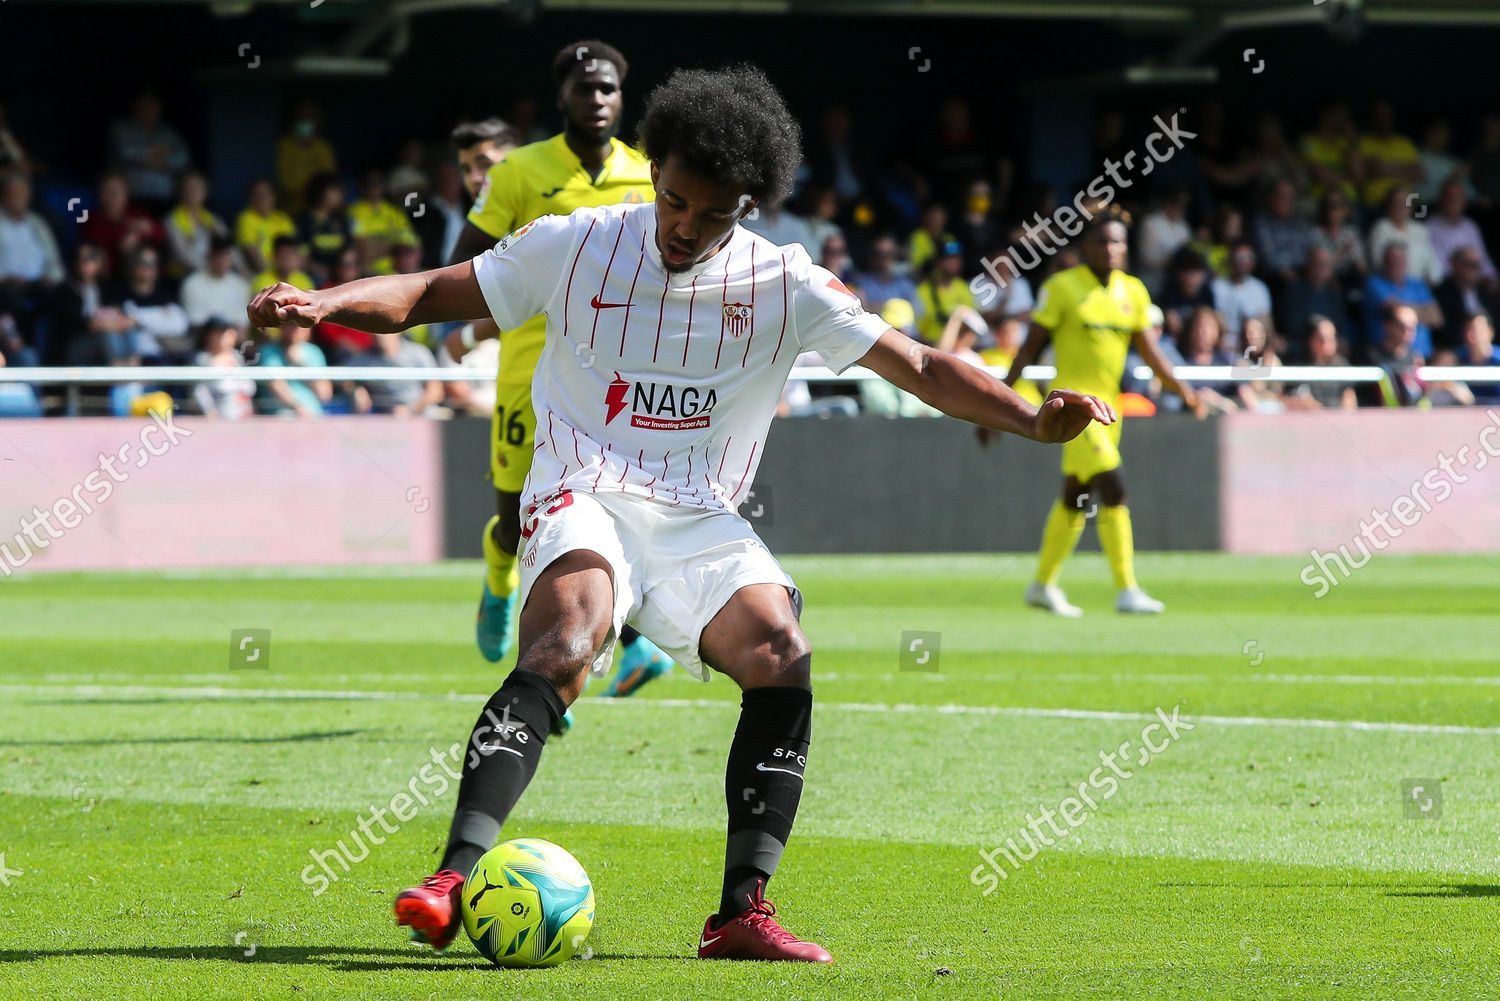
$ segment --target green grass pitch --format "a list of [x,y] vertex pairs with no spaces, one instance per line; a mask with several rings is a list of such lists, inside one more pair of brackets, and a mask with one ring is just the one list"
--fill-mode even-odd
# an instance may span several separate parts
[[[1117,618],[1103,563],[1081,555],[1064,582],[1088,616],[1064,622],[1021,607],[1031,555],[787,559],[806,594],[818,709],[798,826],[771,894],[791,930],[825,944],[838,960],[831,968],[699,962],[692,957],[703,918],[716,902],[723,841],[723,764],[738,699],[727,679],[701,684],[677,672],[628,701],[583,700],[574,733],[553,742],[505,834],[544,837],[568,847],[592,874],[599,902],[590,956],[550,971],[497,971],[462,939],[442,958],[410,946],[390,918],[391,896],[435,867],[453,793],[422,810],[316,898],[299,876],[313,851],[347,837],[361,812],[390,802],[436,748],[464,739],[481,704],[509,667],[484,665],[471,646],[475,564],[378,571],[32,576],[0,585],[0,998],[298,999],[871,998],[1492,998],[1500,994],[1500,598],[1494,558],[1380,557],[1320,601],[1298,579],[1298,560],[1142,555],[1141,579],[1169,608],[1161,619]],[[1057,810],[1114,747],[1139,740],[1156,707],[1194,723],[1070,830],[986,894],[972,880],[980,849],[1002,845],[1045,807]],[[228,632],[254,626],[273,630],[265,668],[228,670]],[[902,630],[939,632],[935,672],[901,670]]]

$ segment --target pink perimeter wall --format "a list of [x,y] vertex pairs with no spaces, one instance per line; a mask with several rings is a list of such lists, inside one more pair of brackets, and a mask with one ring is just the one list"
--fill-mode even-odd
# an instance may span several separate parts
[[1326,552],[1344,544],[1358,556],[1352,541],[1361,534],[1360,521],[1373,525],[1373,511],[1386,512],[1393,531],[1371,530],[1389,552],[1500,552],[1500,406],[1427,411],[1397,410],[1265,415],[1230,415],[1220,423],[1222,546],[1228,552],[1268,554],[1307,553],[1312,547]]
[[[366,417],[297,421],[261,420],[234,424],[186,418],[176,422],[177,442],[150,419],[0,421],[0,571],[104,569],[141,570],[230,565],[311,565],[432,561],[442,556],[441,425],[430,421]],[[21,522],[33,520],[33,506],[54,511],[57,539],[37,527],[45,548],[29,544]],[[101,468],[100,454],[114,458],[114,475]]]

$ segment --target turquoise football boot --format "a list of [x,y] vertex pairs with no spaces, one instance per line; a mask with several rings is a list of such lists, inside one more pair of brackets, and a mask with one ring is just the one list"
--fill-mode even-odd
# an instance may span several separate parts
[[670,671],[675,663],[670,657],[645,636],[639,636],[635,642],[625,647],[620,665],[604,694],[608,698],[629,697],[646,684]]
[[492,593],[486,581],[483,588],[476,621],[476,641],[480,652],[490,663],[500,662],[509,651],[511,644],[511,618],[514,601],[514,593],[500,598]]

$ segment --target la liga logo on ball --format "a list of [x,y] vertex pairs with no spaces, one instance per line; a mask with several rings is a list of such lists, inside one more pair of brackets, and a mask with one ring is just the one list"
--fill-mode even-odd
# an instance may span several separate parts
[[478,860],[466,879],[462,893],[462,917],[464,929],[480,953],[500,967],[553,967],[577,955],[589,935],[594,919],[595,903],[592,885],[584,869],[569,852],[557,845],[541,839],[517,839],[500,843]]

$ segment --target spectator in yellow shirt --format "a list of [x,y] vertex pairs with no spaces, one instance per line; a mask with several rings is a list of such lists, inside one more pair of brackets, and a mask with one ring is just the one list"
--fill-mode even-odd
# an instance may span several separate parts
[[950,318],[963,306],[978,316],[977,303],[967,281],[962,278],[962,245],[955,240],[948,240],[939,246],[934,257],[929,260],[925,276],[917,289],[921,309],[917,329],[919,338],[929,344],[938,344]]
[[1221,204],[1216,209],[1207,233],[1201,238],[1191,242],[1188,246],[1204,257],[1215,275],[1226,278],[1230,273],[1230,247],[1246,238],[1243,216],[1239,209],[1230,204]]
[[377,169],[366,171],[361,191],[363,196],[349,206],[349,215],[356,244],[371,274],[393,274],[391,248],[398,243],[420,244],[419,240],[405,211],[387,199],[385,174]]
[[1356,136],[1347,103],[1341,100],[1333,100],[1321,109],[1315,130],[1303,135],[1299,143],[1299,153],[1312,178],[1311,196],[1319,199],[1330,190],[1339,190],[1352,201],[1358,195],[1352,180],[1359,171]]
[[1358,149],[1364,180],[1362,193],[1367,207],[1378,208],[1383,206],[1386,198],[1398,184],[1410,185],[1422,181],[1423,173],[1419,152],[1412,141],[1396,132],[1394,108],[1389,101],[1382,99],[1374,102],[1371,107],[1369,131],[1359,139]]
[[933,257],[937,248],[956,239],[948,229],[948,212],[941,203],[932,202],[923,209],[918,228],[911,235],[908,246],[908,264],[914,275],[923,273],[926,265]]
[[168,274],[179,281],[188,274],[206,267],[212,239],[220,237],[228,238],[228,229],[222,221],[206,208],[208,189],[207,182],[201,174],[189,171],[180,181],[178,203],[164,220],[170,255]]
[[235,240],[241,250],[252,274],[269,269],[275,240],[282,236],[295,236],[296,227],[291,217],[277,207],[274,189],[269,179],[259,179],[250,185],[247,208],[238,215],[235,230]]
[[271,267],[257,274],[252,283],[252,291],[258,291],[280,282],[284,282],[303,289],[315,287],[313,281],[303,269],[303,257],[301,248],[295,236],[283,235],[275,238]]
[[322,116],[318,104],[310,99],[302,99],[295,107],[287,132],[276,141],[276,177],[282,203],[288,212],[295,214],[303,211],[307,204],[306,199],[308,181],[317,175],[337,172],[335,152],[331,144],[319,134]]

